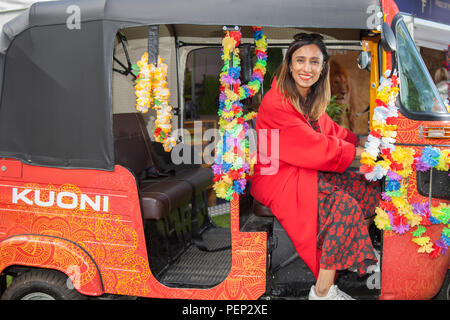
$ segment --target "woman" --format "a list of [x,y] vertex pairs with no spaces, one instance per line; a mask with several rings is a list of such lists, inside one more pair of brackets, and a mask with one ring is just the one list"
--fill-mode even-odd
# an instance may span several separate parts
[[[358,146],[358,138],[351,132],[332,121],[325,111],[330,98],[329,69],[329,56],[322,37],[317,34],[306,34],[302,33],[295,36],[277,73],[271,89],[266,93],[260,106],[256,123],[259,145],[266,145],[268,148],[260,148],[252,182],[251,192],[254,198],[270,208],[290,237],[299,255],[315,275],[316,283],[310,290],[309,299],[353,299],[334,285],[336,271],[356,267],[360,273],[364,273],[369,265],[377,262],[369,236],[365,219],[373,215],[380,196],[376,185],[372,186],[360,175],[346,170],[355,158],[360,156],[364,149]],[[269,170],[274,161],[278,162],[277,170]]]

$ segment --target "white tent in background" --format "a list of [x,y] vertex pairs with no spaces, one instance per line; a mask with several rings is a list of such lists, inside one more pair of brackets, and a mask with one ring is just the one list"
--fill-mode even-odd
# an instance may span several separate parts
[[3,24],[7,22],[18,15],[22,12],[29,8],[32,4],[36,2],[47,1],[55,1],[53,0],[6,0],[0,2],[0,31],[1,31]]
[[436,22],[433,21],[415,17],[410,14],[402,12],[403,17],[406,24],[413,39],[417,46],[424,47],[440,51],[446,51],[450,42],[450,25]]
[[5,43],[2,35],[3,25],[17,16],[28,9],[33,3],[37,2],[52,1],[57,1],[55,0],[4,0],[0,2],[0,48],[3,48]]

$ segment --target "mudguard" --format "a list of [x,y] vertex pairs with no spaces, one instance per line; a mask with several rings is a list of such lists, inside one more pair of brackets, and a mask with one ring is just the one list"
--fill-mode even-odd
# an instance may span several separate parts
[[11,266],[26,266],[47,269],[52,269],[60,271],[66,274],[73,282],[68,281],[67,285],[74,288],[82,294],[92,296],[98,296],[104,293],[101,275],[97,266],[87,251],[77,244],[69,240],[54,236],[27,234],[22,234],[9,237],[0,242],[0,272]]

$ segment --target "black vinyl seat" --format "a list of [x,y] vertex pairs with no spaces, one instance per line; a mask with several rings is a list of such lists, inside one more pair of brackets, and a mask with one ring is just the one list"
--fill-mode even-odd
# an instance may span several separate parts
[[214,183],[212,169],[194,165],[183,165],[177,166],[170,163],[170,154],[166,155],[168,161],[164,164],[165,168],[161,170],[161,160],[155,152],[155,145],[150,138],[141,113],[123,113],[113,115],[115,158],[115,163],[126,167],[134,173],[138,180],[144,219],[161,219],[173,209],[189,204],[196,209],[196,198]]
[[253,199],[253,212],[256,216],[263,217],[274,217],[274,216],[270,209],[255,199]]
[[113,114],[113,120],[115,155],[115,163],[123,166],[132,171],[138,180],[139,184],[139,190],[142,207],[142,214],[144,219],[151,219],[158,220],[162,218],[172,210],[190,203],[193,193],[191,185],[185,181],[177,180],[171,180],[165,177],[142,181],[139,178],[145,175],[146,170],[155,166],[151,152],[151,142],[143,119],[141,113],[124,113],[122,114]]

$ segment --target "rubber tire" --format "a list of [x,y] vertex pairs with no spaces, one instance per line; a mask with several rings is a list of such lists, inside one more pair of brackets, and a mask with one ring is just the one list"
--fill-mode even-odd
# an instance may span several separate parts
[[20,300],[27,295],[34,293],[43,293],[50,296],[56,300],[83,300],[88,298],[74,289],[70,289],[67,285],[67,281],[68,277],[64,274],[60,272],[52,270],[38,270],[31,270],[15,278],[9,287],[7,288],[2,296],[2,300]]
[[433,296],[433,300],[450,300],[450,271],[447,271],[447,273],[442,286],[440,290],[434,298]]

